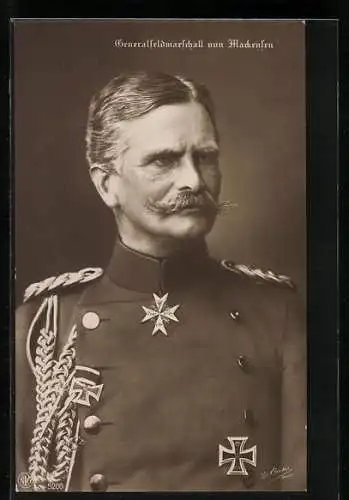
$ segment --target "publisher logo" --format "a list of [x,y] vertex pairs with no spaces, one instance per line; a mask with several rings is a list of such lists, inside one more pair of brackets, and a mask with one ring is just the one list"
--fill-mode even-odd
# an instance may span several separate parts
[[18,475],[17,480],[18,484],[21,488],[26,489],[28,489],[32,487],[33,483],[32,477],[31,477],[30,473],[26,472],[22,472]]

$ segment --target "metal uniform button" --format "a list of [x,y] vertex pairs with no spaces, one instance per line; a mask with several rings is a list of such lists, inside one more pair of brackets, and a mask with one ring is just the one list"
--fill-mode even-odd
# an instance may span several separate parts
[[249,367],[249,365],[247,357],[243,355],[240,355],[237,359],[237,363],[238,365],[242,370],[247,371]]
[[102,474],[97,473],[93,475],[92,475],[89,480],[91,488],[94,491],[105,491],[107,488],[107,482],[105,476]]
[[89,415],[91,416],[86,417],[83,425],[87,433],[94,434],[98,432],[100,428],[101,422],[100,418],[94,415]]
[[251,427],[255,425],[256,421],[252,410],[248,409],[245,409],[243,413],[243,418],[245,423]]
[[239,321],[240,317],[240,315],[239,311],[232,311],[234,312],[230,312],[230,314],[231,318],[235,321]]
[[97,313],[90,311],[92,312],[87,312],[83,315],[82,320],[82,324],[85,328],[89,330],[93,330],[97,328],[99,325],[101,320],[100,319],[99,315]]

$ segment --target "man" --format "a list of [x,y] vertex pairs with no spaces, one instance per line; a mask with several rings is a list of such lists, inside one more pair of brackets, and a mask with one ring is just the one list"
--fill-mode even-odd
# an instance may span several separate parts
[[17,486],[19,490],[134,491],[302,490],[306,488],[306,368],[304,323],[291,281],[286,277],[225,261],[219,263],[210,257],[204,240],[223,205],[220,201],[219,140],[211,98],[206,88],[180,76],[136,72],[115,77],[92,101],[89,112],[86,141],[91,178],[101,198],[115,215],[118,234],[112,258],[106,270],[87,269],[50,278],[28,287],[17,317],[16,360],[16,426]]

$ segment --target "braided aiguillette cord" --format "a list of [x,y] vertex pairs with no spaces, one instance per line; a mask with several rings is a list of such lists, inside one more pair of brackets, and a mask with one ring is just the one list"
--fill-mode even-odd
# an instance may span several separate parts
[[[75,374],[75,368],[67,379],[64,384],[60,389],[60,391],[54,404],[48,417],[48,419],[40,435],[40,439],[44,434],[44,433],[47,428],[57,409],[61,401],[68,386],[72,380]],[[77,330],[76,325],[73,325],[70,333],[68,338],[67,345],[70,345],[76,336]],[[73,399],[71,395],[67,399],[66,403],[60,411],[58,417],[63,413]],[[64,353],[64,348],[62,352]]]
[[31,338],[36,324],[39,318],[43,312],[46,306],[48,307],[47,316],[49,316],[51,310],[52,304],[52,296],[44,299],[39,308],[30,325],[27,337],[26,346],[26,354],[28,362],[32,371],[37,379],[37,370],[34,365],[30,349]]
[[79,434],[80,426],[80,422],[81,421],[77,420],[76,432],[75,433],[73,447],[73,451],[70,462],[65,489],[66,492],[69,491],[69,488],[73,469],[75,462],[78,445]]
[[[40,438],[42,438],[56,411],[63,396],[65,392],[65,388],[68,386],[72,379],[75,374],[75,369],[70,375],[69,377],[61,389],[59,394],[54,405],[53,406],[49,415],[46,423],[40,435]],[[66,405],[61,409],[66,409],[67,405]],[[60,411],[58,415],[59,415],[63,412],[61,411]]]

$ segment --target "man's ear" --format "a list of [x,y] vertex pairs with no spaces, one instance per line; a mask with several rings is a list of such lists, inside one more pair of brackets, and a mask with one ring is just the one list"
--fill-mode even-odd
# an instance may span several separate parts
[[91,178],[99,194],[104,202],[109,208],[114,209],[119,206],[119,200],[118,196],[119,182],[120,180],[118,172],[114,170],[110,172],[100,167],[92,167],[90,171]]

